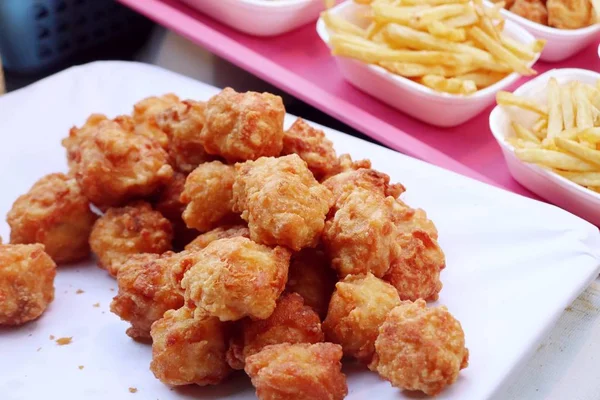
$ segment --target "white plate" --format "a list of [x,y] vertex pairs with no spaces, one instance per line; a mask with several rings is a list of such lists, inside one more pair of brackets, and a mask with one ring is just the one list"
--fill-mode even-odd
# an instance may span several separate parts
[[[566,59],[577,53],[595,41],[600,33],[600,23],[583,28],[571,30],[559,29],[543,25],[529,20],[509,11],[504,9],[500,11],[506,19],[514,22],[520,25],[536,38],[548,41],[541,55],[540,59],[544,61],[553,62],[561,61]],[[487,5],[493,4],[492,2],[485,0]]]
[[[501,190],[332,130],[326,129],[338,151],[373,160],[375,168],[385,171],[409,189],[403,198],[410,204],[424,208],[439,227],[442,248],[447,254],[447,268],[441,273],[444,285],[440,299],[462,323],[471,355],[469,368],[461,372],[458,382],[440,395],[439,399],[485,399],[499,388],[505,380],[534,350],[538,342],[570,303],[598,273],[600,262],[600,235],[596,227],[558,208]],[[2,400],[54,398],[79,400],[114,399],[207,399],[222,396],[238,399],[253,399],[253,390],[242,373],[227,384],[212,388],[192,387],[173,391],[156,380],[148,369],[151,356],[150,347],[133,341],[124,334],[127,325],[107,310],[116,283],[104,272],[89,263],[60,269],[56,281],[56,300],[40,320],[17,329],[0,329],[0,391]],[[5,215],[15,198],[43,174],[66,169],[65,156],[59,142],[73,124],[81,124],[91,112],[103,112],[112,116],[130,111],[132,104],[143,97],[172,91],[183,97],[205,99],[215,93],[217,89],[161,69],[141,64],[117,62],[103,62],[72,68],[22,90],[0,98],[0,129],[4,141],[0,149],[1,177],[0,214]],[[349,367],[348,372],[349,399],[400,399],[408,396],[366,370]],[[59,347],[48,336],[73,336],[73,344]],[[6,237],[9,228],[2,223],[0,233]],[[139,389],[135,396],[128,392],[129,386]],[[76,295],[77,288],[86,292]]]
[[[500,145],[509,169],[512,175],[518,182],[543,198],[595,224],[600,226],[600,194],[587,189],[555,173],[529,163],[524,163],[515,156],[513,146],[504,139],[514,134],[510,125],[511,119],[528,124],[527,118],[531,117],[531,113],[521,111],[513,107],[507,108],[496,106],[490,115],[490,128],[494,136]],[[555,77],[560,84],[576,80],[594,85],[600,77],[600,73],[581,69],[555,69],[546,72],[518,88],[513,94],[529,97],[545,103],[546,95],[546,87],[550,78]]]
[[288,32],[317,19],[319,14],[324,8],[324,0],[179,0],[217,20],[242,32],[256,36],[275,36]]
[[[520,76],[515,72],[494,84],[471,95],[461,96],[438,92],[423,85],[401,76],[392,73],[381,67],[364,63],[354,59],[343,57],[335,57],[338,66],[345,79],[358,88],[405,113],[430,124],[443,127],[457,126],[474,117],[494,103],[495,93],[500,90],[504,90],[518,80]],[[331,12],[360,25],[361,21],[357,20],[355,11],[365,7],[348,0],[333,8]],[[524,43],[531,43],[536,39],[516,24],[507,21],[505,25],[505,33],[510,37]],[[323,20],[319,19],[317,26],[317,31],[321,39],[328,45],[329,39],[329,33]],[[535,64],[536,59],[529,64]]]

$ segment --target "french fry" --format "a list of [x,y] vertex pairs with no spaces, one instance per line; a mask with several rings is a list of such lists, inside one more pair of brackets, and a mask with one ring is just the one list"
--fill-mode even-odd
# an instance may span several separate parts
[[547,118],[548,114],[547,108],[545,106],[538,104],[533,101],[516,96],[511,93],[503,91],[499,91],[496,96],[497,104],[505,106],[515,106],[538,114]]
[[332,14],[333,13],[325,11],[320,15],[328,28],[336,32],[342,32],[354,35],[361,37],[366,37],[366,32],[361,28],[353,24],[347,20]]
[[548,93],[547,95],[548,107],[548,120],[547,135],[551,138],[556,137],[563,129],[563,125],[562,110],[560,100],[560,89],[555,78],[550,78],[547,89]]
[[578,137],[583,140],[587,141],[596,145],[600,144],[600,127],[595,127],[593,128],[588,128],[578,132]]
[[458,94],[470,94],[475,92],[477,88],[474,82],[470,81],[464,81],[454,78],[445,78],[441,76],[435,75],[426,75],[421,78],[421,83],[433,89],[444,92]]
[[465,4],[446,4],[442,5],[433,7],[417,12],[414,18],[415,18],[417,23],[422,26],[426,26],[433,21],[457,16],[462,14],[466,11]]
[[594,10],[596,21],[596,23],[600,23],[600,0],[591,0],[591,3]]
[[525,162],[533,163],[543,165],[547,167],[556,169],[580,172],[592,172],[596,171],[598,167],[593,164],[589,163],[571,155],[557,151],[544,149],[516,149],[515,152],[518,158]]
[[419,5],[408,7],[395,7],[391,4],[375,3],[370,6],[373,13],[373,18],[376,22],[383,23],[393,22],[405,25],[414,24],[414,19],[416,12],[425,10],[431,8],[429,5]]
[[578,82],[576,82],[573,93],[574,103],[575,101],[576,115],[576,126],[579,128],[588,128],[594,126],[594,120],[591,107],[592,106],[583,87],[583,85]]
[[540,144],[541,142],[539,138],[532,132],[526,128],[519,124],[515,122],[512,122],[511,125],[514,131],[518,138],[535,143]]
[[492,55],[506,63],[517,72],[523,75],[532,75],[536,73],[521,60],[484,32],[477,26],[469,28],[468,32],[468,36],[486,48]]
[[452,28],[447,26],[442,22],[438,21],[434,21],[427,25],[427,31],[432,35],[436,37],[444,39],[455,42],[464,42],[466,39],[466,31],[461,28]]
[[505,74],[497,72],[487,71],[475,71],[456,76],[457,79],[473,81],[476,85],[478,89],[484,88],[492,85],[504,78]]
[[584,85],[584,89],[586,92],[590,101],[595,108],[600,109],[600,90],[590,85]]
[[452,77],[457,75],[457,71],[461,68],[456,68],[440,65],[427,65],[415,63],[381,62],[379,65],[399,75],[412,78],[417,77],[421,77],[427,75],[437,75],[445,77]]
[[403,0],[400,2],[404,5],[428,5],[435,6],[449,4],[453,4],[460,3],[465,4],[469,2],[471,0]]
[[558,147],[574,155],[584,161],[597,165],[596,169],[600,169],[600,151],[591,149],[575,141],[566,139],[560,137],[556,137],[555,142]]
[[514,137],[507,137],[505,140],[515,148],[528,149],[535,149],[539,148],[539,144],[529,141],[524,140],[520,138],[516,137],[512,136]]
[[565,129],[572,129],[575,125],[575,117],[574,108],[571,90],[569,86],[564,86],[560,88],[561,106],[563,118],[563,122]]
[[442,21],[445,25],[451,28],[459,28],[471,26],[478,22],[478,17],[474,10],[470,6],[466,13],[450,18],[446,19]]
[[504,34],[500,34],[500,40],[504,47],[510,51],[516,56],[523,60],[529,61],[533,60],[538,52],[533,51],[533,49],[529,48],[525,45],[509,37]]
[[541,139],[545,138],[547,129],[548,121],[548,119],[544,116],[540,116],[532,126],[532,130],[536,136]]
[[585,186],[591,186],[600,187],[600,172],[577,172],[563,171],[557,170],[556,173],[580,185]]

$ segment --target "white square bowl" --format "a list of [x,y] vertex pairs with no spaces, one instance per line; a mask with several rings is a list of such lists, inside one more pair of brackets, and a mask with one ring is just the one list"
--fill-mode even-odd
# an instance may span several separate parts
[[[547,41],[546,45],[540,57],[541,60],[549,62],[555,62],[564,60],[579,52],[599,37],[600,31],[600,23],[583,28],[571,30],[559,29],[543,25],[529,20],[507,10],[501,10],[502,15],[509,21],[517,23],[535,37],[539,39],[543,39]],[[494,4],[486,0],[485,2],[489,5]]]
[[324,2],[320,0],[180,0],[188,5],[233,28],[250,35],[263,37],[279,35],[288,32],[317,19],[319,14],[324,8]]
[[[489,106],[494,103],[496,92],[507,88],[519,79],[519,74],[513,73],[492,85],[467,96],[438,92],[412,80],[392,73],[381,67],[345,57],[335,57],[338,66],[345,79],[358,88],[397,109],[411,116],[430,124],[441,127],[451,127],[459,125],[473,118]],[[525,30],[514,23],[506,20],[505,31],[508,36],[521,42],[528,44],[536,39]],[[352,0],[347,0],[329,11],[358,24],[352,17],[356,16],[356,11],[364,6],[355,4]],[[329,33],[323,20],[319,19],[317,26],[317,31],[321,39],[328,45],[329,39]],[[529,64],[532,65],[537,61],[537,57]]]
[[[490,115],[489,123],[491,131],[501,148],[511,175],[522,185],[546,200],[587,220],[596,225],[600,225],[600,195],[557,174],[533,164],[523,162],[515,155],[513,146],[507,142],[506,138],[514,135],[510,124],[511,118],[522,119],[527,112],[523,111],[505,109],[500,106],[496,106]],[[513,94],[538,99],[545,99],[547,82],[551,77],[555,77],[561,84],[576,80],[584,83],[593,84],[600,78],[600,73],[581,69],[554,69],[543,74],[518,88]]]

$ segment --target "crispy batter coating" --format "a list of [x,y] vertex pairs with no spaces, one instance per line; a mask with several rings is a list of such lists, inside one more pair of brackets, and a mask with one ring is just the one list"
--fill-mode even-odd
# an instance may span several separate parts
[[327,139],[324,132],[311,126],[299,117],[290,128],[284,133],[282,155],[297,154],[306,162],[309,169],[317,180],[333,171],[339,167],[339,162],[332,142]]
[[513,4],[508,9],[512,12],[534,22],[545,25],[548,25],[548,11],[542,0],[515,0]]
[[187,205],[183,214],[183,219],[188,227],[196,229],[200,231],[207,231],[212,229],[225,220],[230,219],[234,216],[232,210],[233,192],[232,187],[234,183],[235,175],[235,170],[233,166],[224,164],[218,161],[200,164],[186,179],[184,190],[181,195],[181,201]]
[[195,311],[197,316],[207,313],[218,318],[222,321],[238,320],[246,316],[256,319],[269,318],[276,306],[276,300],[285,288],[289,266],[290,252],[283,247],[270,248],[243,237],[215,240],[199,253],[198,261],[185,273],[180,285],[185,289],[186,304],[194,304],[199,308]]
[[437,395],[447,386],[455,382],[460,370],[467,367],[469,353],[465,345],[464,333],[460,324],[448,311],[446,307],[427,308],[424,300],[418,300],[413,303],[406,301],[391,311],[379,331],[379,335],[375,343],[376,354],[369,368],[377,372],[385,379],[391,382],[393,386],[409,390],[419,390],[429,395]]
[[283,343],[315,343],[322,342],[324,338],[319,317],[312,308],[305,305],[302,297],[296,293],[286,293],[281,296],[274,311],[269,318],[262,320],[245,319],[241,321],[241,332],[231,343],[227,355],[227,360],[230,366],[235,369],[243,369],[247,357],[257,353],[268,345]]
[[240,237],[250,238],[250,233],[248,227],[243,225],[226,225],[214,229],[210,231],[200,235],[197,237],[184,248],[187,250],[201,250],[208,246],[211,243],[216,240],[227,238]]
[[396,226],[401,233],[411,233],[419,230],[428,234],[432,239],[437,240],[438,238],[438,231],[435,225],[427,216],[426,212],[421,209],[414,209],[407,206],[399,200],[398,201],[400,212],[396,216],[395,222]]
[[286,290],[300,294],[303,298],[306,305],[312,307],[319,315],[323,319],[325,318],[331,297],[337,281],[337,275],[330,265],[329,260],[322,250],[307,248],[293,255],[291,259]]
[[202,386],[219,384],[232,372],[225,359],[228,337],[228,327],[213,316],[199,319],[194,318],[194,311],[186,306],[179,309],[167,311],[164,316],[152,325],[151,334],[153,340],[152,347],[152,361],[150,367],[156,378],[166,384],[175,386],[180,385],[194,384]]
[[141,253],[154,253],[159,254],[171,250],[171,243],[173,235],[171,223],[157,211],[153,210],[150,204],[140,201],[121,208],[110,208],[94,225],[90,237],[90,245],[92,250],[98,258],[98,263],[100,267],[107,270],[112,276],[116,276],[118,271],[130,255]]
[[27,194],[20,196],[14,203],[12,208],[7,215],[7,221],[11,228],[11,243],[21,243],[25,244],[36,243],[44,244],[46,253],[58,264],[76,261],[88,257],[90,250],[88,239],[96,217],[90,209],[88,200],[83,195],[75,179],[60,173],[55,173],[43,177],[34,184]]
[[383,279],[393,285],[397,290],[401,299],[414,301],[420,298],[429,301],[434,301],[438,299],[438,295],[442,287],[440,279],[440,272],[445,266],[445,257],[436,240],[423,231],[417,230],[410,233],[403,233],[398,236],[398,241],[402,249],[400,256],[390,267]]
[[336,203],[341,203],[346,196],[356,188],[362,188],[373,192],[379,194],[384,197],[391,196],[397,199],[405,190],[404,186],[398,183],[394,184],[390,184],[390,177],[386,174],[370,168],[361,168],[359,169],[351,169],[340,173],[329,178],[321,183],[325,186],[332,192]]
[[379,277],[384,276],[390,266],[399,256],[401,249],[396,239],[398,230],[394,222],[402,208],[392,196],[386,198],[369,190],[357,188],[346,196],[341,206],[334,216],[326,222],[323,234],[323,242],[331,260],[332,266],[342,278],[350,274],[363,274],[370,272]]
[[548,12],[548,25],[561,29],[576,29],[588,26],[594,23],[594,12],[592,8],[592,2],[589,0],[548,0],[546,4]]
[[198,165],[207,161],[214,160],[215,157],[207,154],[204,149],[200,136],[204,123],[204,112],[206,104],[202,102],[198,102],[191,100],[184,100],[158,114],[155,118],[157,126],[168,136],[168,151],[171,165],[177,170],[188,173],[195,169]]
[[176,249],[182,249],[195,238],[200,234],[197,230],[188,228],[182,218],[186,205],[180,201],[181,192],[183,192],[186,179],[186,175],[180,172],[176,172],[171,180],[155,197],[153,204],[154,208],[170,221],[173,227],[173,247]]
[[283,123],[285,111],[281,97],[267,93],[258,93],[254,92],[238,93],[230,88],[226,88],[218,94],[212,97],[207,103],[205,113],[206,120],[201,135],[207,153],[222,156],[230,162],[237,161],[254,160],[264,156],[276,156],[280,154],[283,144]]
[[276,158],[264,158],[235,165],[237,172],[233,189],[234,211],[242,212],[242,219],[247,220],[252,240],[269,245],[282,245],[297,251],[305,247],[316,247],[323,229],[325,217],[332,203],[332,196],[330,191],[316,181],[303,160],[297,154]]
[[54,280],[56,273],[56,265],[49,255],[44,252],[44,246],[40,244],[27,245],[23,244],[0,245],[0,325],[20,325],[38,318],[46,309],[49,304],[54,298]]
[[168,156],[158,143],[144,136],[135,134],[118,126],[111,125],[98,128],[93,135],[81,141],[77,149],[74,160],[76,164],[74,171],[78,182],[85,196],[99,208],[120,205],[132,198],[147,196],[171,180],[173,173],[172,167],[168,163]]
[[114,298],[110,306],[111,311],[126,321],[131,322],[131,327],[126,330],[126,334],[135,339],[145,339],[150,338],[150,330],[152,323],[160,319],[167,310],[176,309],[182,307],[184,303],[183,297],[173,284],[170,278],[170,270],[172,261],[176,254],[168,252],[162,255],[147,253],[133,255],[124,262],[117,275],[118,293]]
[[250,377],[255,388],[259,400],[339,400],[344,398],[348,392],[346,377],[341,371],[342,350],[340,346],[330,343],[304,344],[290,344],[286,343],[268,346],[258,353],[247,358],[245,370]]
[[353,170],[364,169],[370,169],[372,165],[370,159],[365,159],[353,161],[349,154],[341,154],[338,158],[335,168],[331,169],[326,175],[322,177],[320,181],[323,182],[331,177],[341,173]]
[[176,95],[171,93],[158,97],[154,96],[143,99],[134,105],[132,116],[135,127],[135,132],[155,140],[164,148],[167,148],[169,140],[166,134],[157,123],[156,117],[169,108],[177,105],[180,100]]
[[345,355],[355,357],[360,361],[366,363],[370,362],[375,351],[374,344],[379,332],[379,328],[385,320],[388,313],[395,307],[401,304],[399,296],[395,288],[372,274],[358,276],[350,275],[337,283],[330,303],[328,314],[322,326],[328,340],[341,345]]

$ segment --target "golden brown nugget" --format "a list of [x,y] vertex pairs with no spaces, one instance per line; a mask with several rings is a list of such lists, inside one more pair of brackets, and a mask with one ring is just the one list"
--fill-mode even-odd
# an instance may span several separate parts
[[44,251],[44,246],[40,244],[25,245],[21,244],[0,245],[0,325],[20,325],[38,318],[43,313],[54,298],[54,280],[56,273],[56,264]]
[[417,230],[407,234],[400,234],[397,240],[402,249],[399,258],[391,264],[390,268],[383,278],[397,289],[401,299],[415,301],[420,298],[430,302],[438,299],[442,284],[440,280],[440,272],[445,266],[445,257],[436,240],[424,231]]
[[269,345],[258,353],[247,358],[245,370],[250,377],[255,388],[258,399],[263,400],[339,400],[344,398],[348,392],[346,377],[341,371],[342,350],[340,346],[330,343],[304,344],[286,344]]
[[341,154],[338,158],[335,168],[331,170],[324,176],[319,180],[322,182],[331,177],[341,173],[353,170],[364,169],[370,169],[372,166],[370,159],[365,159],[353,161],[349,154]]
[[7,216],[7,221],[11,229],[10,243],[18,243],[25,244],[40,243],[44,245],[46,253],[58,264],[77,261],[89,257],[90,249],[88,241],[96,216],[90,209],[88,200],[81,192],[76,180],[60,173],[55,173],[43,177],[34,184],[27,194],[20,196],[14,203]]
[[210,154],[221,156],[231,162],[257,159],[264,156],[276,156],[280,154],[283,144],[283,123],[285,115],[285,110],[281,97],[267,93],[258,93],[254,92],[238,93],[230,88],[226,88],[207,102],[205,113],[205,122],[201,136],[206,151]]
[[132,117],[135,132],[150,138],[158,142],[163,148],[167,149],[169,138],[157,123],[156,117],[160,114],[171,107],[176,106],[180,100],[176,95],[170,93],[159,97],[153,96],[144,99],[135,104],[133,110]]
[[187,205],[183,214],[183,219],[189,228],[194,228],[202,232],[208,231],[218,226],[221,221],[234,218],[233,208],[233,187],[235,176],[235,170],[234,166],[223,164],[219,160],[199,165],[187,178],[180,198],[183,203]]
[[401,209],[396,200],[392,196],[385,198],[378,194],[366,189],[356,188],[346,196],[342,204],[333,217],[326,222],[323,234],[323,242],[330,258],[332,267],[337,271],[338,276],[342,278],[350,274],[356,275],[370,272],[379,277],[383,277],[393,262],[399,257],[401,249],[400,245],[397,241],[398,230],[394,222]]
[[327,316],[323,324],[323,329],[328,340],[341,345],[345,355],[357,358],[361,362],[367,363],[371,361],[375,350],[374,343],[379,333],[379,329],[385,320],[388,313],[395,307],[401,304],[399,296],[395,288],[389,284],[369,273],[365,275],[357,276],[350,275],[336,284],[336,289],[332,296]]
[[225,355],[229,335],[227,326],[214,317],[194,318],[193,310],[185,306],[179,309],[167,311],[164,316],[152,325],[151,333],[152,339],[152,360],[150,368],[154,375],[163,383],[175,386],[193,384],[202,386],[218,384],[230,374],[231,370],[225,359]]
[[98,265],[109,272],[112,276],[116,276],[122,264],[132,255],[140,253],[154,253],[159,254],[171,250],[171,243],[173,236],[171,223],[157,211],[153,210],[149,203],[140,201],[121,208],[110,208],[103,216],[98,219],[94,225],[89,239],[91,248],[98,258]]
[[594,16],[595,14],[590,0],[548,0],[546,4],[548,12],[548,25],[561,29],[576,29],[585,27],[595,23]]
[[321,130],[313,127],[299,117],[290,128],[284,132],[282,155],[297,154],[306,162],[309,169],[317,179],[319,179],[335,170],[338,166],[339,162],[332,142],[326,138],[325,133]]
[[513,4],[509,8],[507,5],[507,9],[512,12],[527,19],[540,24],[544,25],[548,25],[548,11],[543,1],[541,0],[515,0]]
[[250,233],[248,227],[244,225],[226,225],[214,229],[198,236],[184,248],[187,250],[202,250],[211,243],[216,240],[227,238],[240,237],[250,238]]
[[399,200],[398,201],[398,206],[396,207],[399,212],[395,214],[395,218],[394,221],[397,228],[401,233],[411,233],[415,231],[422,231],[429,235],[432,239],[437,240],[438,238],[438,231],[435,225],[427,216],[426,212],[421,209],[414,209],[408,206]]
[[171,281],[170,272],[172,259],[177,256],[173,253],[161,254],[134,254],[122,265],[117,276],[118,292],[111,303],[110,307],[111,311],[126,321],[131,322],[131,327],[126,330],[126,334],[135,339],[145,339],[150,338],[150,330],[152,323],[160,319],[167,310],[176,309],[182,307],[184,303],[183,297]]
[[251,237],[254,241],[269,245],[281,245],[297,251],[305,247],[316,247],[323,229],[325,217],[332,203],[332,196],[329,190],[316,181],[303,160],[297,154],[276,158],[262,158],[236,165],[236,175],[233,190],[234,211],[242,213],[242,218],[248,222]]
[[293,255],[291,259],[286,290],[297,293],[302,296],[306,305],[314,309],[323,320],[326,316],[329,303],[337,281],[337,275],[330,265],[329,260],[322,250],[307,248]]
[[74,159],[75,166],[74,170],[77,181],[83,193],[92,203],[101,208],[121,205],[133,198],[146,196],[151,194],[171,180],[173,173],[173,169],[168,163],[168,156],[166,152],[157,142],[142,135],[138,135],[113,125],[100,128],[90,137],[82,140],[77,149]]
[[246,316],[256,319],[264,319],[269,317],[275,309],[277,300],[285,287],[289,267],[290,253],[287,249],[281,247],[271,248],[256,243],[244,237],[215,240],[199,252],[197,261],[185,274],[180,284],[185,290],[186,304],[193,304],[197,307],[196,312],[197,317],[205,313],[217,317],[222,321],[238,320]]
[[379,331],[379,335],[375,343],[376,353],[369,368],[377,372],[396,387],[408,390],[419,390],[431,396],[438,394],[447,386],[455,382],[460,370],[468,366],[469,353],[465,345],[464,333],[460,324],[448,311],[446,307],[427,308],[424,300],[418,300],[414,303],[406,301],[391,311]]
[[207,154],[204,149],[201,138],[201,132],[205,122],[204,112],[206,104],[202,102],[197,102],[190,99],[180,102],[158,114],[155,118],[157,126],[168,136],[168,145],[167,147],[171,165],[177,170],[188,173],[195,169],[198,165],[207,161],[214,160],[215,157]]
[[315,343],[322,342],[324,338],[319,317],[313,309],[305,305],[301,296],[296,293],[285,293],[279,299],[276,307],[270,317],[264,320],[243,319],[240,324],[240,331],[231,342],[227,355],[227,360],[230,366],[235,369],[243,369],[247,357],[257,353],[265,347],[269,345],[284,343]]

